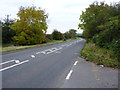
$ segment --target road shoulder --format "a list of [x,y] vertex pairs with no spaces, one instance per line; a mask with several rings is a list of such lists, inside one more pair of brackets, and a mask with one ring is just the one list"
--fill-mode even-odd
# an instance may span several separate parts
[[66,79],[64,85],[63,84],[62,88],[118,88],[118,69],[109,68],[105,67],[103,67],[96,65],[95,64],[84,60],[83,58],[79,57],[75,60],[79,62],[76,65],[74,62],[72,69],[71,67],[72,73],[70,73],[69,79]]

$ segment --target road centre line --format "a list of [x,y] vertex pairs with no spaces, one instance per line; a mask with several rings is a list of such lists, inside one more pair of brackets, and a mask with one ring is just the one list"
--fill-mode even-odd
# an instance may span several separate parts
[[74,65],[77,65],[78,61],[75,61]]
[[11,60],[1,63],[0,64],[1,65],[5,64],[16,61],[14,60]]
[[29,60],[24,60],[26,61],[23,61],[19,63],[12,65],[8,67],[6,67],[2,69],[0,69],[0,71],[3,71],[14,67],[20,65],[24,63],[29,62]]
[[73,71],[74,70],[70,70],[70,71],[67,76],[66,79],[67,81],[69,79]]
[[19,60],[15,60],[15,63],[20,63],[20,61]]
[[42,52],[40,52],[35,53],[38,54]]
[[35,58],[35,55],[31,55],[32,58]]

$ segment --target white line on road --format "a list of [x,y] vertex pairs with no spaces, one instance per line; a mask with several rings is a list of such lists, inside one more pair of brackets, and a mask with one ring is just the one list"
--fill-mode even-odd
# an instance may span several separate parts
[[45,54],[45,51],[40,52],[43,54]]
[[48,54],[49,54],[59,50],[63,48],[61,47],[57,47],[59,48],[53,48],[49,50],[50,51],[45,53]]
[[40,52],[35,53],[38,54],[42,52]]
[[14,67],[27,62],[30,60],[26,60],[24,61],[23,61],[19,63],[12,65],[8,67],[6,67],[2,69],[0,69],[0,71],[3,71]]
[[67,76],[66,79],[67,81],[69,79],[73,71],[74,70],[70,70],[70,71]]
[[0,64],[1,65],[5,64],[16,61],[14,60],[11,60],[1,63]]
[[74,65],[77,65],[78,61],[75,61]]
[[35,56],[33,55],[30,56],[33,58],[35,58]]
[[20,63],[20,61],[19,60],[15,60],[15,63]]

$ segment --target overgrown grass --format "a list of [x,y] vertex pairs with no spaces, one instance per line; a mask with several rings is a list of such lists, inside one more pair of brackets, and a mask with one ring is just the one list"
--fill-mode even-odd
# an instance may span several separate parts
[[100,48],[100,47],[95,45],[91,40],[90,42],[86,43],[85,47],[82,49],[80,53],[82,57],[83,56],[87,61],[91,61],[97,64],[98,65],[103,65],[108,67],[119,68],[120,68],[120,65],[118,63],[118,59],[117,59],[112,51],[113,50],[109,50],[104,48]]
[[54,40],[46,43],[34,45],[22,46],[15,46],[12,44],[6,44],[2,45],[2,47],[0,49],[0,53],[13,51],[18,50],[30,48],[35,47],[49,45],[59,43],[60,43],[64,42],[69,41],[74,39],[70,39],[65,41],[61,40]]

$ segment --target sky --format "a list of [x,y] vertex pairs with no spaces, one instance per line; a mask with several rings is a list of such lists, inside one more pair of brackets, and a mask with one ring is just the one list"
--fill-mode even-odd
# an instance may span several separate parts
[[89,7],[89,5],[93,3],[95,1],[104,1],[108,4],[115,2],[119,2],[119,0],[0,0],[0,20],[2,20],[6,18],[7,16],[5,15],[10,15],[9,18],[12,19],[16,19],[17,17],[16,13],[17,14],[18,13],[20,6],[25,6],[23,7],[31,6],[42,7],[40,8],[45,9],[46,13],[48,13],[48,15],[49,15],[47,20],[48,26],[47,33],[50,34],[52,33],[54,29],[56,29],[61,32],[64,33],[70,29],[76,29],[78,33],[82,33],[84,31],[80,29],[78,29],[78,24],[80,23],[79,18],[82,13],[82,11],[85,11],[85,8]]

